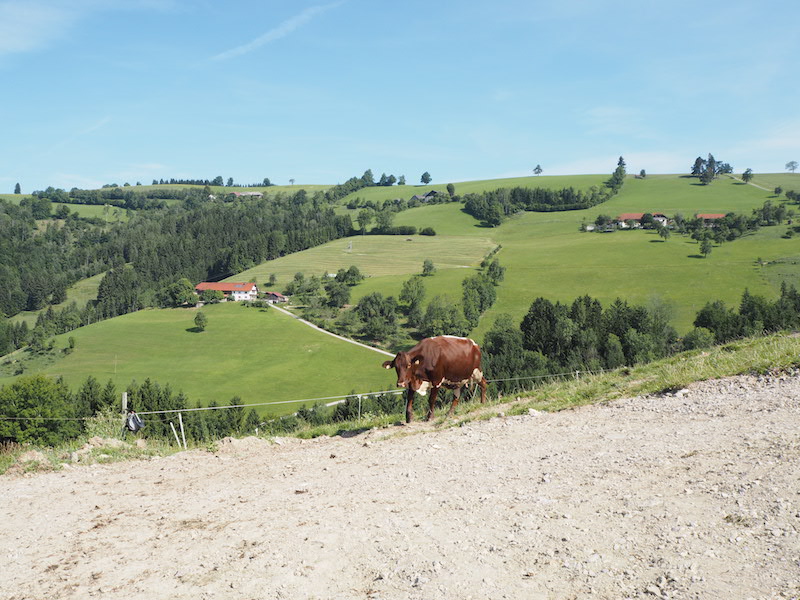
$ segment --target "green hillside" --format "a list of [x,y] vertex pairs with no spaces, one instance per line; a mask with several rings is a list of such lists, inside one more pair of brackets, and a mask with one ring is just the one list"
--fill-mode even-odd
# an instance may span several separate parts
[[[786,226],[766,227],[733,242],[716,245],[707,259],[700,256],[698,244],[687,236],[674,234],[665,242],[653,231],[620,231],[612,234],[580,233],[581,222],[592,223],[599,214],[614,216],[624,212],[661,212],[671,216],[680,211],[686,218],[703,212],[748,214],[767,200],[779,201],[771,192],[724,177],[707,186],[699,185],[696,178],[674,175],[654,175],[639,180],[629,176],[620,193],[610,201],[587,210],[518,214],[496,228],[481,227],[457,202],[418,207],[396,214],[395,225],[433,226],[440,251],[432,253],[423,236],[358,236],[263,264],[230,279],[266,281],[270,273],[277,273],[279,290],[298,270],[314,275],[355,264],[369,277],[353,290],[352,302],[374,291],[397,296],[406,277],[420,272],[423,259],[432,258],[438,273],[425,279],[428,299],[443,293],[458,301],[461,295],[460,283],[468,273],[462,266],[476,267],[487,250],[502,244],[498,258],[507,269],[495,306],[486,313],[474,335],[480,339],[499,313],[506,312],[520,320],[536,296],[568,302],[586,293],[608,304],[618,296],[635,303],[660,302],[671,306],[674,324],[681,334],[689,330],[696,313],[709,300],[721,299],[735,307],[745,287],[754,293],[775,298],[782,281],[798,282],[800,245],[797,239],[782,239]],[[553,187],[602,182],[600,175],[577,178],[521,178],[526,182],[547,182]],[[774,174],[768,179],[790,190],[790,183],[800,175]],[[498,180],[474,183],[474,188],[496,189]],[[392,188],[367,188],[356,193],[387,194]],[[472,259],[453,260],[450,253],[471,253]],[[352,240],[352,255],[346,250]],[[758,258],[767,264],[755,265]]]
[[[351,392],[365,392],[394,389],[395,379],[380,367],[386,355],[339,340],[309,327],[275,310],[246,308],[235,302],[203,307],[209,321],[206,330],[198,334],[194,326],[195,309],[149,310],[129,314],[78,329],[56,338],[56,349],[65,348],[69,336],[75,338],[75,351],[52,362],[33,363],[25,372],[26,376],[40,372],[62,378],[75,389],[91,374],[104,384],[110,378],[122,392],[133,379],[140,383],[148,378],[187,394],[191,404],[226,403],[235,395],[247,403],[279,402],[345,395]],[[258,408],[264,414],[286,414],[296,411],[303,402]],[[10,366],[5,368],[0,384],[10,383],[14,378],[7,375]],[[19,351],[7,357],[5,362],[19,357]]]

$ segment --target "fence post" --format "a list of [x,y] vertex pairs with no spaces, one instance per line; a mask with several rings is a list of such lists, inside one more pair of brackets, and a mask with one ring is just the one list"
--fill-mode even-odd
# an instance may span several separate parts
[[183,422],[182,417],[182,413],[178,413],[182,439],[183,439],[183,445],[184,449],[187,449],[187,445],[185,435]]
[[123,413],[127,413],[127,406],[128,396],[127,392],[123,392],[122,395],[122,411]]
[[179,437],[178,439],[178,437],[177,432],[173,423],[173,422],[170,421],[170,426],[175,437],[177,443],[180,448],[181,444]]
[[361,416],[361,409],[362,405],[361,401],[362,399],[361,395],[358,395],[358,401],[359,405],[358,412],[358,418],[360,422]]

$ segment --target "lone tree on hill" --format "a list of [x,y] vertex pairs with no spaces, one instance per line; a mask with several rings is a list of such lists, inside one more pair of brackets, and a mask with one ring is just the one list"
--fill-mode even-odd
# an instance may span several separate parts
[[700,244],[700,251],[704,258],[705,258],[711,253],[712,249],[712,243],[709,238],[704,238]]
[[14,194],[21,194],[21,187],[19,183],[16,183],[14,190]]
[[432,178],[429,172],[425,171],[422,175],[420,180],[421,182],[422,183],[427,185],[428,184],[432,181]]
[[207,319],[206,315],[202,311],[198,311],[194,319],[194,324],[200,331],[204,331],[207,324]]
[[798,161],[793,160],[786,163],[785,168],[793,173],[795,172],[799,165],[798,166]]
[[542,167],[538,164],[537,164],[533,171],[535,175],[539,176],[543,171]]
[[742,175],[742,179],[745,183],[749,183],[753,178],[753,174],[752,169],[749,168],[744,171]]

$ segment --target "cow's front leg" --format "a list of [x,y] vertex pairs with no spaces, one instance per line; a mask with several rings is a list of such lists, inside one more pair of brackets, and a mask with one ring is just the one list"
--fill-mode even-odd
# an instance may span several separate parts
[[426,417],[426,421],[430,421],[433,418],[435,405],[439,388],[435,386],[431,388],[431,391],[429,409]]
[[415,393],[413,389],[409,386],[407,390],[406,418],[406,423],[410,423],[413,419],[413,399]]

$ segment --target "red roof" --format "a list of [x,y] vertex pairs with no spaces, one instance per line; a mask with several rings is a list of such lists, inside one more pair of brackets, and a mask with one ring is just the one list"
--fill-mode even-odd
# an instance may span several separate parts
[[633,220],[638,221],[642,219],[644,213],[622,213],[616,218],[620,221],[624,221]]
[[284,298],[286,297],[282,294],[278,292],[272,291],[268,291],[267,290],[266,295],[272,295],[278,298]]
[[[629,220],[640,221],[646,213],[621,213],[617,218],[618,221],[627,221]],[[658,217],[665,218],[667,216],[661,213],[655,212],[650,214],[654,217]]]
[[710,213],[708,214],[697,214],[698,219],[699,218],[706,219],[718,219],[723,218],[727,215],[723,214],[717,213]]
[[256,284],[251,282],[250,283],[228,282],[203,282],[196,285],[195,288],[198,292],[206,290],[216,290],[229,293],[234,292],[251,292],[256,290]]

